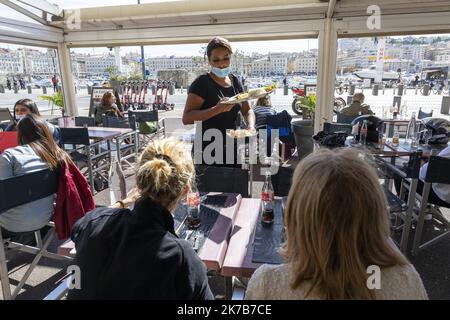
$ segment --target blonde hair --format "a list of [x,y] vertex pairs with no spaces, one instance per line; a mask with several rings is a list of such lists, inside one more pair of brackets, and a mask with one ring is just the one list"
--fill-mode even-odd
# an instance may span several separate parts
[[408,264],[407,259],[389,242],[390,230],[385,196],[373,167],[351,150],[322,150],[304,159],[295,170],[285,212],[286,235],[287,239],[280,252],[292,266],[294,277],[291,285],[294,290],[305,281],[311,281],[307,296],[313,292],[325,299],[375,299],[375,292],[367,287],[367,266],[376,265],[380,268]]
[[194,179],[195,173],[193,162],[190,154],[183,143],[172,138],[167,138],[152,141],[147,146],[139,158],[136,176],[137,182],[137,186],[143,196],[147,196],[167,207],[175,202],[183,192],[186,186],[189,187]]

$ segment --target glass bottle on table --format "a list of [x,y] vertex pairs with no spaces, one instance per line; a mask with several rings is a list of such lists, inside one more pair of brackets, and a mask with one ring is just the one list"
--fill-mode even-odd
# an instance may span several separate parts
[[378,148],[380,149],[384,149],[385,141],[385,137],[383,132],[378,132]]
[[187,210],[186,225],[191,229],[196,229],[200,226],[201,222],[200,217],[200,194],[194,182],[191,187],[191,189],[188,193],[186,198],[187,202]]
[[393,108],[393,119],[397,119],[398,115],[398,107],[396,104]]
[[411,147],[417,147],[417,127],[415,115],[415,112],[413,112],[408,124],[407,128],[406,137],[406,142],[409,143],[410,143]]
[[262,202],[262,207],[263,211],[262,216],[262,222],[265,224],[272,224],[274,220],[274,191],[273,186],[271,182],[271,176],[269,172],[267,172],[265,176],[265,182],[263,186],[261,198]]
[[398,147],[399,143],[399,134],[398,129],[395,129],[394,134],[393,132],[392,142],[392,146],[394,147]]
[[360,144],[365,145],[367,144],[367,138],[368,128],[368,124],[367,120],[364,120],[360,130]]

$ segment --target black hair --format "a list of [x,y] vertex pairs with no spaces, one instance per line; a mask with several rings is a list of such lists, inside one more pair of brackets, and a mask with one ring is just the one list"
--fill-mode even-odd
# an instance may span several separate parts
[[214,37],[208,44],[206,50],[206,55],[209,61],[212,51],[217,48],[224,48],[230,51],[230,53],[234,53],[233,52],[231,45],[227,39],[220,37]]
[[22,105],[29,109],[30,110],[32,114],[36,114],[36,115],[40,116],[40,113],[36,104],[31,99],[25,98],[26,99],[21,99],[16,102],[13,109],[14,122],[16,118],[16,113],[15,109],[17,105]]

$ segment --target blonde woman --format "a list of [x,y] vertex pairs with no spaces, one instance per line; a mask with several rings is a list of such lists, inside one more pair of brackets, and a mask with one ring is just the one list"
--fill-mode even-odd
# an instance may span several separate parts
[[[386,200],[374,169],[356,154],[347,150],[322,150],[302,160],[295,170],[284,217],[287,239],[281,252],[288,263],[277,266],[264,265],[256,270],[249,282],[246,299],[427,299],[427,294],[416,270],[391,242]],[[381,272],[377,274],[377,267]],[[377,275],[380,281],[378,286]]]
[[[69,292],[69,299],[173,299],[192,300],[213,299],[208,283],[205,266],[187,241],[178,238],[174,230],[174,220],[172,214],[180,200],[186,195],[194,178],[194,168],[191,156],[182,143],[171,139],[152,141],[145,149],[139,159],[136,174],[138,195],[118,202],[111,208],[98,208],[77,222],[72,233],[72,238],[75,243],[77,252],[74,264],[79,266],[82,273],[80,290],[74,289]],[[134,202],[133,211],[125,208]]]

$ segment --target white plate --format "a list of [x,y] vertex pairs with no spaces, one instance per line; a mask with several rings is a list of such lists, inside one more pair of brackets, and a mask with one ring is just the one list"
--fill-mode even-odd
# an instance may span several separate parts
[[238,129],[234,130],[227,130],[227,135],[232,138],[247,138],[249,137],[256,136],[256,131],[255,133],[251,133],[249,130],[245,129]]
[[239,99],[237,98],[241,93],[232,97],[231,97],[226,101],[222,103],[224,104],[235,104],[247,101],[254,100],[261,98],[265,96],[274,92],[274,90],[271,90],[271,91],[255,96],[250,97],[243,99]]

